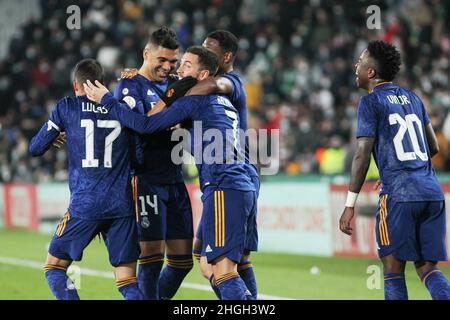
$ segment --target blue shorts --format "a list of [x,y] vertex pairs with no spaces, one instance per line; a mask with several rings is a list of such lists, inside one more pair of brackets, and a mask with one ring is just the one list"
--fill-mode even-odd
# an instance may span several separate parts
[[445,241],[446,234],[445,201],[400,202],[394,201],[385,194],[380,197],[376,220],[376,237],[378,248],[378,253],[380,258],[392,253],[396,259],[404,261],[447,261],[447,257]]
[[230,189],[222,189],[224,190],[205,191],[206,196],[203,201],[203,211],[201,220],[202,240],[203,238],[201,255],[207,257],[208,263],[211,263],[220,256],[225,256],[236,263],[240,262],[242,255],[246,254],[248,244],[249,233],[256,231],[249,226],[256,221],[255,215],[256,211],[256,192],[252,191],[241,191]]
[[140,250],[138,240],[136,222],[134,216],[99,220],[87,220],[76,217],[72,217],[69,213],[66,213],[59,223],[51,241],[48,252],[53,256],[60,259],[71,261],[81,261],[84,250],[97,235],[101,234],[105,242],[109,255],[109,259],[112,266],[116,267],[120,265],[129,263],[136,262],[140,254]]
[[[257,200],[254,206],[253,211],[250,215],[250,219],[247,223],[247,233],[245,249],[245,255],[252,251],[258,251],[258,242],[257,219]],[[251,176],[251,178],[256,190],[256,198],[260,197],[259,196],[260,186],[260,180],[258,176]],[[196,238],[201,242],[203,238],[202,232],[203,234],[202,226],[203,228],[202,219],[199,222],[196,234]],[[201,255],[204,256],[204,252],[202,252]],[[201,253],[199,252],[193,252],[196,253]]]
[[143,178],[134,177],[132,182],[138,228],[139,241],[155,241],[173,239],[193,239],[193,224],[192,211],[189,194],[184,183],[170,184],[155,184],[146,183]]

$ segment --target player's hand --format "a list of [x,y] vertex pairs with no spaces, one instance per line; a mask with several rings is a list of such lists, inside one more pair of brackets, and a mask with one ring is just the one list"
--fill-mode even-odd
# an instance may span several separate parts
[[106,87],[97,80],[95,80],[95,85],[89,80],[86,81],[88,82],[84,83],[83,82],[84,89],[88,98],[89,99],[97,103],[100,103],[104,95],[108,93],[109,91]]
[[138,73],[138,69],[134,68],[125,68],[125,69],[121,71],[120,79],[130,79],[137,75]]
[[353,219],[354,215],[354,208],[352,207],[345,207],[345,208],[341,216],[339,223],[340,230],[344,233],[348,235],[351,235],[353,231],[353,230],[350,225],[351,225],[351,220]]
[[161,98],[165,103],[168,108],[174,101],[183,96],[194,86],[197,84],[198,80],[190,76],[181,79],[173,83],[169,86],[164,94]]
[[379,189],[383,187],[383,185],[381,181],[381,180],[378,179],[373,187],[374,192],[375,191],[379,191]]
[[58,137],[54,140],[52,144],[55,148],[60,149],[66,142],[66,134],[65,132],[61,132]]

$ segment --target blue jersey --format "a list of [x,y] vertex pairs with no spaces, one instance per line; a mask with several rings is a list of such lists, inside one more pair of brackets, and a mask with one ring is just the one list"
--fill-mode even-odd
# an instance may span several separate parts
[[358,120],[357,137],[375,137],[375,143],[373,152],[383,186],[381,193],[385,194],[399,202],[422,201],[437,201],[445,199],[443,193],[432,166],[430,153],[425,128],[430,122],[422,102],[416,94],[391,83],[384,83],[375,87],[373,92],[361,98],[358,108]]
[[70,199],[69,211],[70,215],[84,219],[102,219],[122,217],[133,215],[130,178],[130,160],[129,155],[130,133],[105,108],[90,101],[84,96],[66,97],[60,100],[52,111],[48,121],[31,141],[29,149],[32,156],[40,156],[48,150],[57,136],[62,132],[66,133],[68,156]]
[[[199,96],[189,96],[180,98],[168,108],[150,117],[143,116],[132,112],[122,104],[118,103],[110,93],[102,98],[102,104],[111,111],[123,125],[140,133],[151,133],[163,130],[185,120],[195,121],[190,130],[191,139],[196,139],[191,142],[192,150],[200,177],[200,187],[202,191],[209,186],[217,188],[226,188],[245,191],[256,191],[242,161],[234,159],[243,159],[243,155],[236,155],[239,151],[239,118],[236,110],[227,98],[219,95]],[[207,146],[216,139],[213,131],[208,131],[214,138],[207,139],[204,133],[210,129],[214,129],[220,131],[223,149],[212,152]],[[202,126],[201,137],[196,136],[196,121],[201,121]],[[232,154],[226,149],[233,145]],[[200,154],[195,150],[201,146]],[[218,161],[214,161],[218,157],[223,157]]]
[[[171,151],[174,144],[171,140],[171,131],[169,129],[151,135],[137,136],[135,138],[136,172],[143,176],[148,183],[169,184],[183,182],[182,168],[181,165],[175,165],[171,160]],[[167,88],[169,80],[162,82],[153,82],[139,74],[131,79],[122,79],[118,84],[115,90],[114,96],[120,101],[125,102],[133,111],[144,115],[148,113],[164,93]]]
[[[246,95],[241,77],[235,72],[231,71],[221,76],[227,79],[232,83],[233,87],[232,91],[227,96],[230,100],[232,104],[236,109],[238,113],[239,117],[239,128],[245,132],[247,129],[247,114]],[[245,139],[246,168],[248,172],[251,177],[258,177],[258,173],[256,167],[252,164],[249,163],[249,159],[248,154],[249,150],[248,143],[248,139]]]

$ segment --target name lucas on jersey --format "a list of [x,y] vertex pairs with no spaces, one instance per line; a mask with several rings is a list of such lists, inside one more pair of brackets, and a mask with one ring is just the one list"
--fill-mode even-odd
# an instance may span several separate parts
[[108,110],[102,106],[101,105],[97,105],[89,102],[85,103],[86,102],[82,102],[82,112],[91,112],[96,113],[107,114],[108,112]]

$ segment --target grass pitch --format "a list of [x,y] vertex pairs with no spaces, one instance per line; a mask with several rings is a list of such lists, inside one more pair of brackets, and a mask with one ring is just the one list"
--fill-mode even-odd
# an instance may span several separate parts
[[[254,253],[252,259],[258,283],[259,293],[268,298],[311,299],[315,300],[344,299],[383,299],[383,287],[381,262],[373,260],[335,257],[331,258],[282,254]],[[54,299],[46,283],[42,269],[51,235],[18,230],[10,230],[0,229],[0,299],[17,300],[31,299],[36,300]],[[116,290],[104,243],[95,239],[84,252],[83,261],[73,263],[82,268],[79,293],[80,299],[122,299],[120,293]],[[208,288],[208,282],[201,277],[197,262],[187,277],[182,288],[178,292],[174,299],[198,300],[215,299],[215,295]],[[430,299],[428,292],[416,275],[412,264],[408,264],[406,273],[409,299]],[[450,279],[450,267],[440,267],[446,276]],[[367,273],[367,269],[380,270],[379,276]],[[367,285],[368,281],[375,289],[369,289]],[[311,267],[317,267],[315,272],[311,272]],[[83,274],[83,269],[87,269],[89,274]]]

